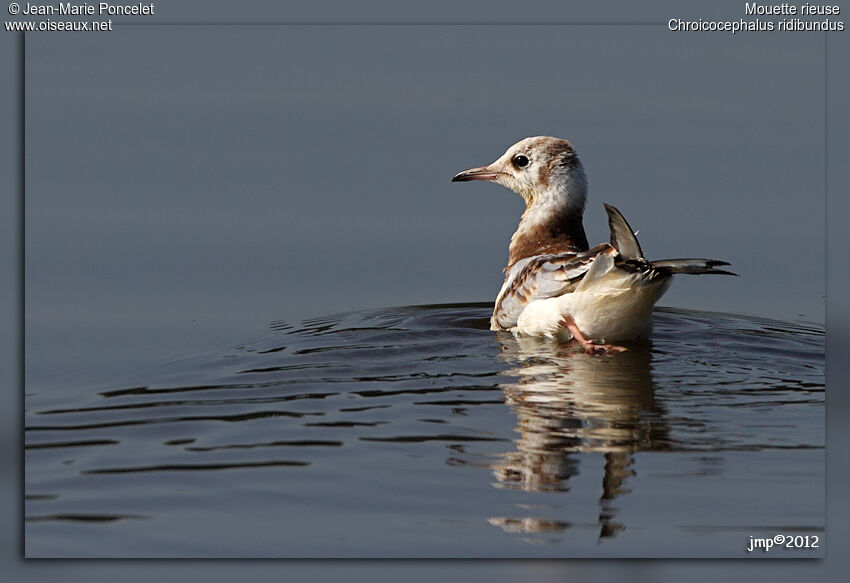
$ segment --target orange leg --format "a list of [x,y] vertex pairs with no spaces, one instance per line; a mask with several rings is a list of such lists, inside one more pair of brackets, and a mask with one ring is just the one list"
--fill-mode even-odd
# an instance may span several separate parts
[[586,338],[579,329],[574,320],[569,316],[564,316],[563,323],[570,332],[575,340],[579,342],[584,348],[585,352],[590,355],[601,355],[610,353],[622,352],[628,350],[625,347],[605,344],[596,344],[591,340]]

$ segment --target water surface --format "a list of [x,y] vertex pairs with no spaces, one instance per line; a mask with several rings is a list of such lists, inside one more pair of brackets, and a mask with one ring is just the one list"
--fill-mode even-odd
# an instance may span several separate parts
[[[28,387],[26,402],[26,527],[28,556],[423,557],[744,556],[751,535],[798,534],[824,536],[824,339],[822,327],[717,313],[658,309],[651,342],[631,344],[627,353],[597,357],[561,344],[488,331],[489,304],[451,304],[352,312],[300,322],[274,322],[266,335],[245,344],[161,362],[132,374],[121,384],[70,377],[67,382]],[[770,556],[823,556],[821,548]]]

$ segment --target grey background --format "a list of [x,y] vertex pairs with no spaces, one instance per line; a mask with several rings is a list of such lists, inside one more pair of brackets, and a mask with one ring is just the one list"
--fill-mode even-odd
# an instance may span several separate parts
[[[19,337],[15,330],[15,322],[19,315],[20,304],[16,302],[18,288],[17,277],[19,267],[16,263],[17,249],[16,242],[19,232],[18,218],[20,217],[18,207],[19,201],[14,183],[8,191],[9,212],[2,214],[8,222],[7,229],[2,230],[9,241],[3,248],[4,266],[8,266],[7,272],[12,275],[3,289],[4,298],[8,298],[9,308],[6,313],[9,325],[5,327],[8,349],[3,352],[12,357],[16,356]],[[470,563],[437,564],[429,563],[430,570],[418,570],[420,567],[417,563],[417,573],[421,576],[444,576],[449,573],[468,576],[470,570],[476,569],[480,577],[497,572],[503,577],[510,577],[521,575],[526,578],[536,576],[549,578],[555,576],[563,577],[565,568],[573,572],[588,570],[592,566],[584,563],[580,567],[549,563],[527,563],[497,566],[489,568]],[[833,268],[830,272],[829,332],[830,342],[828,351],[830,383],[833,387],[837,376],[842,374],[841,362],[832,357],[835,350],[840,350],[842,338],[846,339],[847,322],[846,295],[840,295],[838,291],[847,289],[846,275]],[[831,130],[828,135],[829,141],[844,139],[843,143],[836,141],[830,148],[830,173],[846,172],[841,161],[846,159],[846,133],[841,130],[847,127],[846,112],[834,108],[830,110]],[[842,259],[836,251],[841,243],[842,228],[838,221],[846,209],[846,204],[841,197],[829,198],[830,209],[829,220],[830,252],[829,258],[831,265],[840,266]],[[622,568],[628,568],[632,576],[664,580],[668,576],[672,581],[676,573],[682,574],[685,570],[692,571],[694,564],[684,564],[680,562],[669,566],[662,572],[657,571],[655,565],[643,564],[641,569],[635,572],[635,567],[618,564],[606,567],[607,574],[614,575]],[[303,576],[306,572],[321,569],[323,574],[333,574],[334,570],[344,568],[350,577],[352,566],[340,564],[324,566],[317,566],[301,563],[296,565],[286,565],[274,564],[254,565],[255,572],[264,569],[276,569],[288,569],[290,575],[298,576],[297,570]],[[90,577],[93,572],[89,571],[83,576],[84,564],[76,563],[74,567],[81,570],[76,572],[66,566],[42,564],[37,565],[29,564],[24,571],[22,564],[15,567],[17,575],[48,576],[47,569],[61,568],[64,576]],[[846,53],[846,35],[834,35],[829,39],[830,71],[840,71],[846,69],[846,63],[841,60]],[[810,563],[783,563],[782,574],[789,579],[800,577],[798,571],[827,568],[831,564],[842,560],[838,553],[833,553],[830,560],[814,564]],[[831,446],[841,439],[839,421],[835,416],[847,410],[842,408],[838,400],[842,396],[834,391],[830,396],[830,421],[829,425]],[[393,575],[393,570],[397,576],[401,567],[405,569],[404,574],[410,575],[409,565],[371,565],[360,563],[359,568],[364,576],[368,571],[370,576],[377,574]],[[17,41],[9,34],[2,37],[4,48],[8,47],[9,51],[3,51],[3,58],[9,70],[14,72],[17,65],[15,56]],[[839,84],[847,82],[834,73],[830,78],[830,97],[830,104],[847,102],[840,99],[840,95],[846,96],[846,87]],[[3,158],[9,162],[12,169],[6,175],[14,177],[14,169],[18,163],[13,154],[17,149],[18,143],[13,137],[15,132],[3,132],[8,137],[4,145],[11,153]],[[597,173],[592,170],[591,161],[592,159],[587,147],[571,132],[570,137],[582,148],[582,152],[591,170],[594,189],[594,201],[599,202],[602,198],[597,198],[599,185]],[[832,519],[829,524],[829,540],[833,549],[839,545],[846,532],[841,530],[843,526]],[[4,87],[3,97],[8,103],[7,111],[18,111],[14,87]],[[487,161],[499,153],[503,147],[482,138],[481,142],[493,148],[490,156],[484,156],[483,160],[478,159],[470,160],[470,164]],[[17,359],[12,358],[9,367],[4,367],[11,387],[21,384],[14,372]],[[152,574],[146,570],[159,568],[152,564],[133,563],[133,568],[137,570],[136,575],[148,577]],[[830,194],[840,195],[840,185],[844,184],[842,175],[830,174],[835,177],[830,183]],[[16,443],[14,429],[20,427],[19,423],[12,421],[4,425],[8,434],[7,443]],[[841,488],[838,484],[831,483],[830,491],[831,513],[836,512],[836,504],[834,496],[840,494]],[[20,456],[17,448],[7,449],[7,467],[15,465]],[[511,196],[506,192],[482,192],[471,196],[487,196],[489,201]],[[755,575],[755,568],[761,568],[754,565],[737,563],[736,568],[743,574]],[[14,519],[7,522],[12,528],[8,535],[9,548],[13,548],[17,530]],[[127,564],[122,567],[105,564],[100,565],[100,574],[108,576],[111,569],[119,569],[125,573]],[[840,467],[832,463],[831,479],[841,479],[846,485],[846,476],[840,473]],[[6,500],[15,500],[9,508],[10,516],[20,516],[16,510],[18,498],[10,493]],[[212,567],[223,573],[229,568],[240,569],[248,568],[246,563]],[[160,564],[165,568],[176,569],[197,569],[196,563],[192,565],[186,564],[176,565]],[[656,21],[670,16],[670,9],[662,6],[656,14]],[[726,12],[726,17],[737,17],[739,10],[738,2]],[[795,80],[804,72],[791,67],[788,73],[790,80]],[[601,19],[613,12],[609,5],[597,5],[599,11],[604,11]],[[726,569],[723,564],[713,563],[712,568],[715,576]],[[9,482],[13,477],[7,473],[5,483],[10,491],[14,492],[14,482]],[[463,19],[463,10],[455,10],[451,15]],[[643,241],[649,228],[641,225]],[[708,16],[708,7],[699,10],[700,15]],[[799,138],[793,132],[789,132],[788,138],[794,140]],[[570,13],[570,17],[581,18],[581,13]],[[209,337],[207,332],[201,332],[197,338]],[[840,453],[836,447],[830,447],[830,453]],[[656,246],[645,243],[646,248],[655,250]],[[186,12],[186,19],[194,16],[191,12]],[[647,11],[641,17],[654,16]],[[721,10],[716,6],[711,6],[711,11]],[[497,14],[503,14],[507,11],[493,10]],[[13,128],[15,121],[14,116],[10,121]],[[599,19],[600,14],[590,14]],[[341,19],[345,13],[337,13]],[[15,409],[11,407],[7,409],[10,413]],[[481,146],[476,144],[476,153]],[[507,12],[509,20],[512,12]],[[618,12],[615,14],[622,15],[627,13]],[[670,240],[676,241],[672,234]]]
[[[586,220],[591,242],[609,239],[601,202],[612,202],[626,214],[651,258],[703,256],[730,260],[742,278],[680,278],[661,305],[751,314],[790,320],[823,321],[823,44],[819,37],[705,36],[696,41],[649,26],[389,26],[332,26],[130,27],[101,38],[91,35],[33,36],[27,44],[27,187],[26,252],[28,379],[32,386],[69,381],[69,374],[114,374],[218,342],[233,345],[251,337],[273,319],[294,321],[349,309],[491,300],[500,287],[508,240],[523,208],[519,197],[491,184],[458,185],[447,182],[457,170],[495,160],[511,143],[528,135],[549,134],[570,137],[583,157],[592,187]],[[794,70],[798,83],[786,83],[787,70]]]

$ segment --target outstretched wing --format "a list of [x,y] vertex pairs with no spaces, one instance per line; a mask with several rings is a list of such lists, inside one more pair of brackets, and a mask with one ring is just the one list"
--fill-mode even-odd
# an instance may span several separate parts
[[509,269],[504,283],[495,303],[494,312],[491,321],[491,330],[508,330],[516,325],[517,319],[528,304],[533,301],[562,295],[574,291],[586,273],[594,259],[602,253],[616,255],[616,250],[610,244],[601,244],[587,251],[579,253],[548,254],[535,256],[518,261]]

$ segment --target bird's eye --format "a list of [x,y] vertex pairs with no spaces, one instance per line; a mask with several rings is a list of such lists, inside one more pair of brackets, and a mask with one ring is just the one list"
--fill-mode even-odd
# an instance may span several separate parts
[[528,157],[524,155],[520,154],[512,158],[512,163],[515,167],[519,168],[523,168],[527,166],[530,162]]

